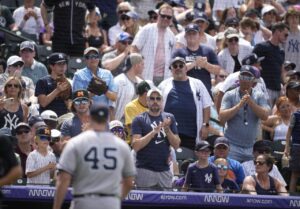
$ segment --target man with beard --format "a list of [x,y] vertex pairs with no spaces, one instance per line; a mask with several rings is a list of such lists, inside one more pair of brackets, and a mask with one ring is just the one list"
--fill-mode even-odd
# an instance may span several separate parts
[[132,123],[132,146],[136,154],[136,159],[137,175],[135,180],[137,187],[150,189],[157,188],[164,189],[171,188],[172,184],[172,174],[168,163],[168,159],[170,155],[170,147],[177,149],[180,144],[180,139],[177,132],[176,122],[174,117],[171,113],[162,112],[162,93],[157,89],[152,89],[147,92],[147,103],[149,110],[137,116]]
[[[67,56],[63,53],[54,53],[50,55],[48,60],[49,64],[50,75],[44,77],[38,80],[36,84],[35,95],[38,99],[40,106],[39,113],[43,112],[45,110],[51,110],[55,112],[59,116],[60,116],[68,112],[67,105],[68,101],[58,97],[59,94],[69,88],[69,85],[67,79],[63,82],[56,82],[57,77],[64,76],[67,69]],[[71,88],[70,93],[71,95]]]
[[88,91],[84,90],[78,90],[73,93],[73,99],[71,109],[75,116],[63,122],[61,129],[62,139],[64,140],[68,140],[73,137],[76,136],[82,132],[88,126],[90,117],[89,112],[91,102],[89,98]]

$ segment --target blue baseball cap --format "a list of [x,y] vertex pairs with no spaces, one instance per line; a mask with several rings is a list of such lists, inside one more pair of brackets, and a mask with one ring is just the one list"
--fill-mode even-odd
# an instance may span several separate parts
[[123,32],[119,34],[118,37],[118,41],[127,41],[131,40],[132,42],[133,38],[130,34],[126,32]]
[[130,11],[126,13],[121,15],[121,17],[124,16],[126,16],[131,18],[135,20],[139,19],[139,18],[138,14],[132,11]]
[[198,25],[194,23],[190,23],[192,24],[188,24],[185,28],[185,32],[193,31],[198,32],[200,31],[200,30]]
[[198,20],[202,20],[206,22],[208,25],[209,23],[208,18],[206,14],[202,12],[194,12],[194,18],[193,22],[196,22]]

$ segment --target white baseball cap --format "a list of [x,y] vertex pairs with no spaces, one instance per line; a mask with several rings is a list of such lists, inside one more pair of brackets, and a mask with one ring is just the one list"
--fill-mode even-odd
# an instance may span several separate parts
[[273,10],[276,12],[276,10],[274,6],[270,5],[265,5],[262,9],[261,13],[263,17],[264,15],[265,14]]
[[46,110],[42,112],[41,115],[42,119],[45,120],[51,120],[56,122],[57,120],[58,122],[58,116],[54,111],[50,110]]
[[24,64],[24,63],[21,57],[14,55],[10,57],[9,57],[7,61],[7,66],[10,66],[16,63],[20,62]]
[[117,120],[114,120],[109,123],[109,128],[110,130],[116,127],[119,127],[124,128],[123,123],[121,121]]

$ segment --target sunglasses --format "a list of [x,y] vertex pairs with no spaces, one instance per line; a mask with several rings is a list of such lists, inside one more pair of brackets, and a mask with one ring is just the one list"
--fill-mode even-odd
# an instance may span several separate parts
[[88,59],[99,59],[100,58],[99,55],[95,54],[90,54],[92,55],[86,55],[85,58]]
[[218,77],[223,78],[223,79],[227,77],[226,75],[218,75]]
[[156,20],[158,17],[157,15],[152,15],[151,17],[150,15],[150,19],[152,19]]
[[123,21],[127,20],[127,21],[131,19],[130,17],[126,16],[122,16],[121,19]]
[[276,12],[272,11],[265,13],[267,15],[276,15]]
[[172,67],[174,69],[179,69],[177,68],[182,69],[184,66],[184,64],[173,64]]
[[229,148],[227,146],[223,145],[219,145],[214,148],[219,149],[223,149],[227,150]]
[[82,104],[85,105],[89,103],[89,101],[85,99],[81,99],[83,100],[78,100],[74,101],[74,105],[78,105]]
[[60,141],[60,137],[51,137],[50,145],[54,145],[56,143]]
[[162,14],[158,14],[162,17],[160,18],[171,20],[173,16],[166,15]]
[[162,98],[160,97],[150,97],[151,102],[152,101],[156,101],[154,100],[158,101],[161,101]]
[[284,35],[286,38],[290,35],[288,33]]
[[22,67],[23,65],[23,63],[16,63],[11,65],[9,65],[15,68]]
[[266,164],[266,162],[258,161],[254,160],[254,165],[262,165]]
[[121,127],[114,127],[116,128],[112,128],[111,131],[111,132],[115,134],[119,133],[120,134],[124,134],[124,129]]
[[31,131],[24,129],[26,130],[21,130],[15,132],[17,133],[15,134],[20,135],[24,133],[27,134]]
[[224,171],[228,170],[228,166],[219,164],[215,166],[219,169],[226,170]]
[[129,41],[120,41],[120,43],[124,45],[128,45],[132,44],[132,40],[127,40]]
[[28,48],[25,49],[21,50],[22,53],[27,52],[33,53],[32,52],[34,51]]
[[232,38],[228,39],[229,44],[230,43],[234,42],[238,42],[239,40],[239,39],[235,37],[236,38]]
[[254,79],[254,77],[251,77],[243,75],[239,75],[239,79],[245,81],[253,81]]
[[16,84],[7,84],[6,87],[9,88],[13,87],[16,88],[20,88],[20,85]]
[[39,140],[44,141],[51,141],[51,137],[47,136],[38,136],[39,138]]
[[129,10],[122,10],[118,11],[118,14],[121,14],[129,12]]

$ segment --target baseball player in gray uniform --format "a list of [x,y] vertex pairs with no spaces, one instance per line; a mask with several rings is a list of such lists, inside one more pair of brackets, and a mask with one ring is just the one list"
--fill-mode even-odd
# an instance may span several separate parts
[[71,204],[71,209],[121,209],[121,200],[126,197],[133,185],[133,179],[136,174],[136,171],[129,146],[122,140],[111,133],[107,131],[107,126],[109,112],[107,107],[95,105],[90,109],[91,120],[90,124],[91,130],[86,131],[68,141],[68,142],[62,153],[58,166],[59,171],[57,179],[53,209],[60,209],[69,185],[72,180],[73,194],[73,200]]

